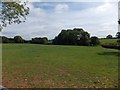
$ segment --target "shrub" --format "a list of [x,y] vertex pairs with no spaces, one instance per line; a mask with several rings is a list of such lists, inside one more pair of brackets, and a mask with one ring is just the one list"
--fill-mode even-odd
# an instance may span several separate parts
[[95,46],[100,44],[100,42],[98,38],[99,37],[94,36],[90,38],[90,44],[91,46]]
[[108,48],[113,49],[119,49],[120,51],[120,46],[116,44],[117,45],[111,44],[106,45],[108,44],[104,45],[100,45],[104,48]]

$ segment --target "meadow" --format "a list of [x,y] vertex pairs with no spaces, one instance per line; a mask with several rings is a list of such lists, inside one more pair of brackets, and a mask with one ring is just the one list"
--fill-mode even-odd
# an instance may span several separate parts
[[70,46],[48,45],[28,44],[3,44],[3,61],[2,59],[3,65],[3,86],[10,88],[57,88],[55,87],[62,88],[67,88],[65,87],[72,88],[101,88],[105,88],[105,87],[109,88],[113,88],[118,87],[118,50],[111,49],[107,49],[103,48],[100,46],[93,47],[89,46]]
[[117,44],[117,40],[119,39],[100,39],[100,43],[102,44],[106,44],[110,43]]

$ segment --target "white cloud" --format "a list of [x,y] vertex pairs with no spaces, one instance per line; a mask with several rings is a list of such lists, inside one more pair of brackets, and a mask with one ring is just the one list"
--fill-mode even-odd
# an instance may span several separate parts
[[43,0],[27,0],[30,2],[41,2]]
[[[118,2],[120,0],[41,0],[41,2]],[[33,1],[34,0],[32,0],[32,1]]]
[[[21,0],[23,2],[27,1],[32,2],[118,2],[120,0]],[[8,2],[19,1],[19,0],[0,0],[3,2]]]
[[63,13],[69,10],[69,6],[66,4],[58,4],[55,8],[55,12],[58,13]]
[[27,5],[30,9],[30,15],[40,16],[44,16],[45,14],[44,10],[40,8],[36,8],[31,4],[33,3],[28,3],[28,5]]
[[30,39],[37,36],[42,37],[46,36],[51,39],[53,38],[63,29],[78,27],[82,27],[87,31],[93,36],[95,35],[100,37],[104,37],[108,34],[110,34],[115,35],[115,34],[117,31],[117,21],[118,17],[117,10],[117,3],[104,3],[103,5],[86,9],[80,10],[70,10],[70,8],[68,8],[73,6],[68,6],[67,3],[61,4],[61,3],[57,5],[56,6],[54,10],[55,11],[47,12],[43,9],[39,8],[35,8],[32,4],[29,4],[30,9],[31,7],[30,15],[28,15],[26,23],[23,23],[19,25],[15,25],[9,26],[3,31],[3,34],[8,36],[12,37],[19,34],[20,35],[26,39]]

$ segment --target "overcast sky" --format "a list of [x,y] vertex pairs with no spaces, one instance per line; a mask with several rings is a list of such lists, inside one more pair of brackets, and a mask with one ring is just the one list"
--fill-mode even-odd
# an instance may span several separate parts
[[106,37],[106,35],[110,34],[114,36],[118,30],[118,23],[117,25],[118,17],[118,3],[116,2],[108,2],[108,0],[105,0],[105,2],[64,2],[65,0],[62,2],[30,2],[27,4],[30,8],[30,13],[27,17],[27,19],[25,23],[22,23],[18,25],[17,24],[9,25],[8,26],[8,27],[3,30],[2,35],[4,35],[8,37],[13,37],[17,35],[19,35],[23,37],[25,39],[30,39],[34,37],[47,37],[50,39],[52,39],[59,34],[59,32],[63,29],[84,28],[83,29],[91,34],[91,36]]

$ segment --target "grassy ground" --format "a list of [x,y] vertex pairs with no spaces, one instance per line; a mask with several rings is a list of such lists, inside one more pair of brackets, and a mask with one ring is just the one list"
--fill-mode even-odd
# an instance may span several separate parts
[[116,44],[117,43],[117,39],[100,39],[100,43],[102,44],[106,44],[111,43]]
[[102,87],[100,88],[109,87],[107,88],[113,87],[117,87],[118,81],[118,51],[116,50],[109,49],[105,49],[99,46],[98,47],[94,47],[74,46],[61,46],[43,45],[23,44],[4,44],[3,47],[3,86],[10,87],[8,88],[23,87],[28,87],[32,88],[37,87],[35,88],[43,87],[41,88],[48,87],[75,87],[79,88],[90,87]]

